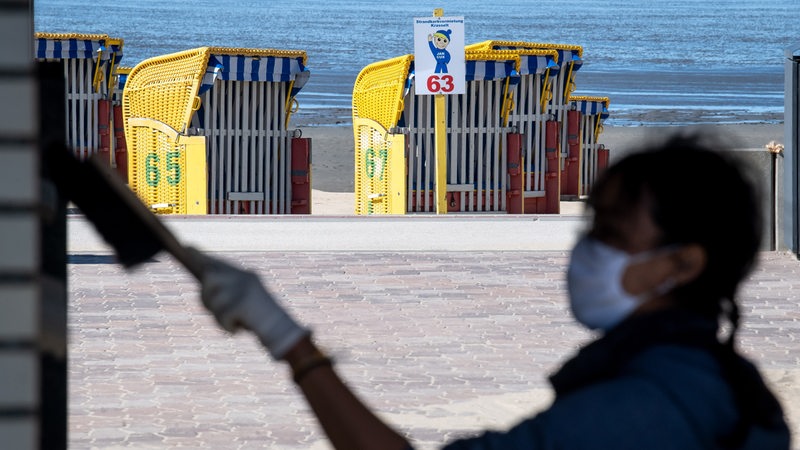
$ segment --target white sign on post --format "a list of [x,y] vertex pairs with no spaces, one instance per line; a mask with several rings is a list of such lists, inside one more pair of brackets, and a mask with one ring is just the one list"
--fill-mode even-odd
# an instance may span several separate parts
[[414,19],[414,47],[415,89],[417,95],[450,94],[464,94],[466,90],[466,78],[464,23],[464,17],[427,17]]

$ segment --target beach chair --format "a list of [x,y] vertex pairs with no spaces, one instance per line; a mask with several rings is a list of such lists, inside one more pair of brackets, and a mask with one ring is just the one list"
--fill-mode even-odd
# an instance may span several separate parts
[[603,129],[603,123],[609,115],[609,105],[610,101],[608,97],[584,96],[570,96],[569,100],[573,108],[568,115],[569,135],[569,154],[564,176],[562,178],[565,182],[562,186],[562,194],[566,196],[574,196],[580,198],[587,197],[600,172],[607,167],[609,158],[609,149],[597,141]]
[[59,61],[63,67],[65,83],[66,123],[65,135],[67,144],[79,159],[85,159],[102,153],[105,161],[111,164],[110,155],[113,151],[110,133],[114,125],[111,101],[116,82],[115,69],[123,55],[123,40],[103,34],[53,33],[38,32],[34,34],[35,42],[34,52],[36,61]]
[[123,110],[129,158],[130,187],[156,212],[162,214],[310,214],[310,142],[288,130],[289,119],[296,106],[295,96],[309,78],[304,51],[202,47],[149,59],[137,65],[128,76],[123,95]]
[[[518,128],[509,123],[516,109],[515,101],[521,73],[526,75],[533,69],[540,83],[533,91],[542,94],[541,76],[557,57],[554,51],[526,50],[505,51],[477,49],[465,53],[466,65],[467,93],[446,97],[447,169],[447,212],[522,212],[522,205],[512,199],[516,196],[523,199],[520,189],[509,190],[509,179],[522,176],[520,146],[522,142],[516,132]],[[391,213],[435,213],[434,101],[433,96],[414,96],[415,82],[413,56],[408,55],[368,65],[363,69],[356,81],[353,93],[353,114],[356,149],[356,214]],[[375,165],[381,167],[379,181],[388,183],[375,185]],[[379,122],[380,127],[364,127],[367,121]],[[392,145],[403,146],[404,152],[390,150]],[[382,156],[378,164],[371,159],[375,155]],[[541,171],[545,165],[540,161],[536,170]],[[370,136],[382,136],[379,143]],[[517,155],[517,160],[507,158],[509,154]],[[537,63],[541,63],[542,69],[537,71]],[[394,186],[390,193],[386,186]]]

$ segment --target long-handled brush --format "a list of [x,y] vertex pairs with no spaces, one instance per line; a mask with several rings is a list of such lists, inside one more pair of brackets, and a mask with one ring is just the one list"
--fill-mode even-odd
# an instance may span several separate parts
[[95,227],[107,243],[115,249],[119,262],[126,267],[131,267],[141,263],[163,250],[171,254],[191,273],[199,280],[202,274],[202,268],[200,264],[164,225],[109,168],[95,158],[91,158],[86,161],[79,161],[68,148],[62,145],[52,145],[45,149],[47,153],[43,159],[50,175],[60,194],[75,204]]

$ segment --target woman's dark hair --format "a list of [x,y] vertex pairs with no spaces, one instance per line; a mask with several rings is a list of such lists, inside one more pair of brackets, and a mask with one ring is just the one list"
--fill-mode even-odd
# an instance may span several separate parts
[[589,207],[594,206],[593,200],[611,183],[615,184],[616,206],[630,211],[647,197],[653,220],[663,233],[663,245],[687,243],[700,244],[707,253],[707,266],[696,280],[673,291],[675,298],[686,306],[704,314],[718,316],[725,312],[735,329],[738,325],[738,308],[734,299],[738,286],[751,270],[760,246],[761,232],[761,213],[756,186],[738,160],[732,158],[730,149],[719,144],[723,139],[709,135],[674,135],[660,144],[652,145],[642,151],[625,157],[605,171],[596,184],[589,201]]

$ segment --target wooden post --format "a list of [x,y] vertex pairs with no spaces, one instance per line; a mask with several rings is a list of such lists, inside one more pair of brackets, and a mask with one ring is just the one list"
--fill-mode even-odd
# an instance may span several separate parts
[[521,149],[522,135],[517,133],[509,133],[507,136],[507,150],[508,154],[507,165],[507,174],[509,181],[508,189],[506,193],[507,199],[507,213],[512,214],[522,214],[524,211],[524,194],[522,160]]
[[[434,103],[435,125],[434,129],[435,135],[435,155],[436,159],[435,168],[435,201],[437,214],[446,214],[448,209],[447,198],[447,181],[446,177],[447,169],[447,155],[445,104],[445,98],[443,94],[435,94],[434,99]],[[436,8],[433,13],[434,17],[442,17],[444,13],[442,8]]]

